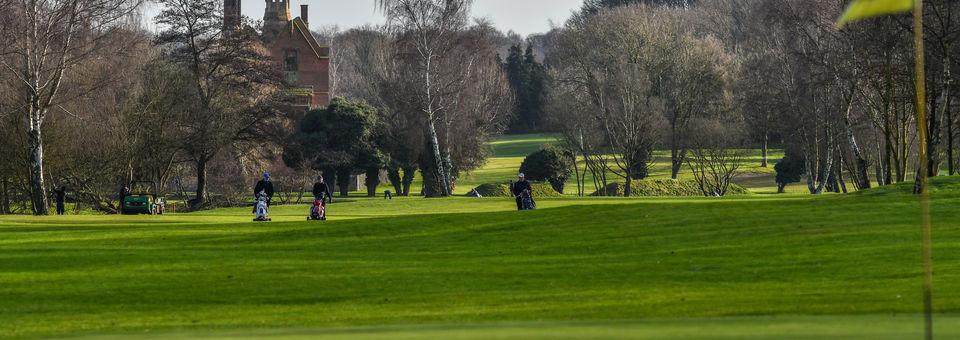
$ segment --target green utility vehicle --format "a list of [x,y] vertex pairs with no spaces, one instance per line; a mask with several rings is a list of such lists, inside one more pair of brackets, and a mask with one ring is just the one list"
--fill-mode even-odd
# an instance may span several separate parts
[[[155,191],[156,186],[154,182],[146,181],[137,181],[130,184],[129,190],[122,199],[121,213],[126,215],[145,214],[158,215],[164,213],[164,205],[163,198],[158,197]],[[155,193],[150,193],[152,189]]]

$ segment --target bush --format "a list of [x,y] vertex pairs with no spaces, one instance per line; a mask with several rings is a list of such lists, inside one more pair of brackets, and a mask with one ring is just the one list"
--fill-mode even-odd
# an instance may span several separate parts
[[788,155],[775,165],[774,168],[776,172],[776,182],[778,186],[778,193],[783,193],[787,184],[800,182],[805,170],[804,160],[800,157]]
[[507,197],[511,196],[508,184],[498,183],[487,183],[479,186],[474,189],[479,194],[484,197]]
[[529,181],[544,181],[549,182],[554,190],[559,193],[563,193],[565,183],[571,176],[575,158],[571,152],[554,146],[546,146],[541,149],[526,157],[522,163],[520,168],[520,172],[524,173]]
[[[513,196],[510,190],[510,183],[489,183],[487,184],[483,184],[473,189],[483,197],[511,197]],[[553,189],[551,185],[545,183],[531,182],[534,197],[559,197],[563,195]]]
[[[632,184],[632,197],[655,197],[668,196],[689,197],[704,196],[697,182],[692,180],[655,179],[657,180],[646,180],[634,181]],[[625,187],[623,183],[616,182],[608,184],[604,190],[607,196],[623,196]],[[730,184],[727,195],[742,195],[750,193],[747,189],[736,184]],[[601,196],[600,191],[592,193],[591,196]]]

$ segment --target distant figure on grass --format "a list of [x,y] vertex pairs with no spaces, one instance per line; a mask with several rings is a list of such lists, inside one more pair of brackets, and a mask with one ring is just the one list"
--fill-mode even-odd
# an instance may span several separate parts
[[261,180],[257,182],[254,191],[254,195],[255,201],[261,192],[266,193],[266,203],[268,207],[271,201],[274,194],[274,189],[271,181],[270,180],[270,175],[268,172],[264,172]]
[[119,193],[119,200],[118,198],[119,203],[117,206],[118,211],[122,210],[123,203],[125,198],[126,197],[130,195],[130,188],[126,186],[122,186]]
[[67,190],[65,186],[62,186],[52,191],[55,197],[57,215],[65,215],[65,204],[66,190]]
[[532,187],[530,182],[525,179],[525,175],[522,173],[518,173],[518,181],[511,184],[511,192],[515,197],[518,210],[533,210],[535,205],[532,196]]
[[325,182],[322,176],[317,176],[317,182],[314,184],[312,192],[315,200],[310,212],[309,220],[326,220],[326,205],[328,201],[332,201],[333,196],[330,187]]

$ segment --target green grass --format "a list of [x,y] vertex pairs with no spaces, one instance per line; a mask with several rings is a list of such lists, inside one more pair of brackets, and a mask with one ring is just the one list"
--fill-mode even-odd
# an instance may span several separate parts
[[[272,223],[252,223],[249,208],[239,208],[160,216],[0,216],[0,338],[79,337],[115,339],[138,338],[416,339],[567,338],[725,339],[729,338],[850,339],[919,338],[921,322],[918,205],[908,183],[849,195],[753,195],[723,198],[540,198],[537,212],[516,212],[511,198],[455,198],[341,199],[330,207],[331,221],[305,222],[308,206],[274,206]],[[960,338],[960,210],[960,178],[936,178],[933,205],[937,333],[944,338]],[[490,145],[495,154],[487,166],[462,179],[457,191],[466,192],[471,185],[512,179],[524,156],[555,139],[547,134],[505,137]],[[771,170],[748,164],[752,177],[744,184],[758,194],[773,190]],[[653,178],[669,177],[665,154],[660,151]]]
[[[523,159],[528,155],[536,151],[544,145],[558,143],[556,135],[544,134],[532,134],[528,135],[509,135],[496,138],[491,144],[492,156],[484,167],[464,175],[458,182],[455,192],[459,194],[465,194],[479,185],[487,183],[497,183],[515,179]],[[758,194],[771,194],[776,193],[773,166],[783,155],[782,150],[771,150],[769,156],[770,164],[768,168],[761,167],[761,155],[760,150],[749,150],[741,169],[743,173],[735,182]],[[671,176],[670,155],[669,150],[658,150],[654,152],[655,162],[652,164],[649,179],[667,179]],[[787,191],[791,193],[806,193],[805,185],[794,184],[787,187]],[[576,193],[575,181],[572,177],[567,185],[566,194]],[[587,173],[587,193],[593,193],[593,176]],[[679,175],[680,179],[693,179],[688,169],[684,167]],[[623,182],[615,175],[608,172],[608,179],[612,181]],[[581,158],[579,162],[582,170],[583,162]]]
[[[215,334],[196,332],[166,333],[158,335],[140,335],[89,336],[81,339],[182,338],[247,339],[251,338],[294,339],[471,339],[485,340],[493,338],[532,339],[752,339],[788,338],[793,339],[914,339],[923,337],[916,325],[922,322],[919,317],[903,316],[853,316],[795,317],[746,317],[628,321],[497,323],[452,326],[442,325],[354,327],[342,328],[226,331]],[[959,336],[960,320],[954,317],[937,319],[936,335],[941,338],[955,338]]]
[[[330,222],[306,223],[307,206],[277,206],[272,223],[251,223],[249,209],[224,209],[195,214],[149,217],[124,216],[0,217],[0,337],[25,337],[115,334],[166,337],[230,337],[244,334],[296,338],[408,337],[417,338],[562,337],[711,338],[742,336],[801,338],[864,338],[913,336],[920,328],[918,208],[914,197],[888,188],[873,194],[838,196],[750,196],[735,198],[583,199],[565,198],[541,199],[537,212],[514,212],[511,199],[359,199],[332,204]],[[960,270],[960,192],[956,180],[938,179],[934,203],[936,271],[936,310],[944,317],[938,327],[948,334],[958,334]]]

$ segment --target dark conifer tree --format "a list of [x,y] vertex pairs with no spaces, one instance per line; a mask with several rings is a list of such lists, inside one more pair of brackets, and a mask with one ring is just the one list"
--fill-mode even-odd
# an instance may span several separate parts
[[511,47],[504,66],[515,99],[512,119],[508,130],[512,133],[521,133],[538,132],[542,130],[541,120],[544,100],[545,78],[545,69],[542,63],[538,62],[531,45],[524,50],[522,45],[518,44]]

